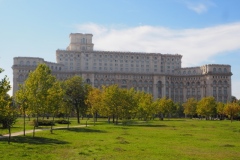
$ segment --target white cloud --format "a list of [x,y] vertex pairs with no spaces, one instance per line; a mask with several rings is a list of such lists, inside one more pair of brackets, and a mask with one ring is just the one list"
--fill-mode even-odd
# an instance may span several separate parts
[[206,12],[207,12],[208,8],[205,4],[196,4],[192,5],[194,4],[189,4],[188,7],[189,9],[194,11],[199,14]]
[[199,14],[206,13],[209,9],[210,7],[217,6],[214,3],[209,0],[202,0],[194,1],[186,0],[181,1],[187,6],[187,8]]
[[189,29],[175,30],[167,28],[161,27],[147,26],[130,27],[130,28],[115,26],[110,26],[108,27],[91,23],[89,24],[78,25],[77,28],[78,32],[87,33],[93,33],[93,41],[95,50],[103,50],[122,51],[145,52],[155,52],[165,54],[169,53],[172,54],[176,54],[177,53],[183,55],[183,66],[195,66],[207,62],[209,58],[227,51],[230,51],[240,49],[240,23],[235,23],[211,27],[199,29]]

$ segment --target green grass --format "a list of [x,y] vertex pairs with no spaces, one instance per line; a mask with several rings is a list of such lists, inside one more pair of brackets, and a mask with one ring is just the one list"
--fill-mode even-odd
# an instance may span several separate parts
[[[210,121],[200,120],[178,119],[171,120],[142,122],[144,121],[132,121],[128,126],[120,125],[107,124],[106,120],[98,122],[96,126],[91,125],[91,126],[80,128],[60,129],[54,130],[53,135],[48,131],[36,132],[36,138],[31,138],[32,134],[29,134],[25,137],[21,136],[13,137],[10,145],[7,144],[7,139],[0,139],[0,160],[23,159],[64,159],[73,160],[77,159],[86,160],[90,160],[94,159],[99,160],[137,159],[146,160],[165,159],[182,160],[186,159],[213,160],[211,159],[231,160],[240,159],[240,122],[235,120],[232,124],[230,121]],[[76,122],[74,118],[71,125],[76,125]],[[85,124],[86,120],[82,120],[83,124]],[[88,122],[92,125],[91,121]]]

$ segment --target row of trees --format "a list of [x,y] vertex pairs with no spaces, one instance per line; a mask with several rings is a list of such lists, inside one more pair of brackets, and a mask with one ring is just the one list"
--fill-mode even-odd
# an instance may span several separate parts
[[52,116],[54,118],[57,114],[62,113],[68,117],[74,110],[77,117],[78,123],[80,123],[80,116],[92,115],[94,118],[94,122],[96,121],[98,116],[108,117],[109,123],[111,118],[113,122],[117,124],[120,119],[129,119],[136,118],[146,120],[152,119],[156,117],[162,119],[165,117],[175,116],[180,117],[185,115],[207,117],[205,118],[216,117],[218,114],[221,118],[226,115],[232,118],[238,115],[240,111],[238,103],[229,103],[227,104],[217,103],[213,97],[206,97],[198,102],[192,98],[188,99],[184,104],[174,103],[171,99],[163,98],[154,100],[151,94],[136,91],[133,89],[124,89],[120,88],[116,85],[106,86],[102,86],[102,89],[94,88],[84,82],[81,77],[77,76],[72,77],[64,81],[59,81],[52,75],[49,67],[44,64],[40,64],[35,71],[30,73],[28,78],[16,93],[15,101],[20,105],[20,110],[23,115],[34,115],[38,121],[40,115],[44,117]]
[[240,113],[240,101],[237,101],[235,100],[230,103],[225,104],[221,102],[216,102],[214,98],[215,97],[206,97],[199,101],[193,98],[188,99],[184,104],[183,102],[184,112],[185,114],[191,116],[191,117],[199,115],[203,116],[207,118],[212,118],[217,115],[218,119],[222,119],[227,116],[231,119],[231,123],[233,119],[233,118],[239,115]]

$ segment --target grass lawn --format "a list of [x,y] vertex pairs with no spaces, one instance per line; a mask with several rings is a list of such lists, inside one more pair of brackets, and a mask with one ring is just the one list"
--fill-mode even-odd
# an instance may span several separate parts
[[[188,159],[194,160],[195,159],[210,160],[215,159],[228,160],[236,160],[240,159],[240,122],[235,120],[232,124],[230,121],[209,121],[201,120],[179,119],[170,120],[158,121],[158,120],[146,122],[140,121],[132,121],[128,126],[108,124],[105,120],[97,122],[96,126],[91,125],[91,126],[80,128],[60,129],[54,130],[53,135],[48,131],[36,132],[36,137],[32,139],[32,134],[27,134],[26,138],[25,136],[12,137],[12,141],[10,145],[7,144],[7,139],[0,139],[0,160],[23,159],[53,159],[60,160],[64,159],[71,160],[94,160],[107,160],[111,159],[115,160],[128,159],[144,160],[171,159],[175,160]],[[72,120],[72,126],[77,124],[74,120]],[[16,131],[22,127],[12,129]],[[82,124],[86,124],[84,119]]]

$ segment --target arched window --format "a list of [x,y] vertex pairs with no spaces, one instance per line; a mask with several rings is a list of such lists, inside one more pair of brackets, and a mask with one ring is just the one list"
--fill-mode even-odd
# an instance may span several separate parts
[[213,68],[213,72],[216,72],[216,68]]
[[226,81],[224,81],[224,84],[227,85],[229,83]]
[[24,77],[23,75],[19,75],[18,79],[19,77],[19,81],[23,81]]
[[22,61],[20,61],[20,65],[23,65],[25,63]]
[[222,85],[222,81],[221,80],[217,83],[220,85]]
[[158,81],[157,86],[160,87],[162,86],[162,82],[160,81]]
[[103,79],[101,79],[100,82],[101,86],[104,82]]
[[218,72],[222,72],[222,69],[220,68],[218,68]]
[[198,80],[197,85],[198,86],[200,86],[200,82]]
[[98,84],[98,80],[96,80],[98,79],[94,80],[94,84]]
[[137,84],[136,80],[134,80],[133,83],[135,86]]
[[183,82],[181,82],[180,85],[180,87],[183,87]]
[[154,83],[151,81],[149,81],[149,85],[152,85]]
[[116,82],[113,80],[111,80],[111,84],[114,84]]
[[169,86],[169,82],[167,80],[166,85],[168,88]]
[[189,76],[191,73],[191,71],[188,71]]
[[179,87],[178,82],[176,82],[175,85],[175,87]]
[[227,71],[227,69],[225,67],[224,70],[225,74]]
[[215,86],[217,84],[216,80],[214,80],[213,83]]
[[126,84],[127,83],[126,80],[122,80],[122,84]]
[[27,60],[26,65],[28,65],[29,67],[30,64],[29,60],[28,62]]
[[90,79],[86,79],[86,83],[90,84],[91,83]]
[[148,83],[145,79],[144,84],[145,85],[149,84]]
[[33,61],[33,65],[36,66],[36,61]]

